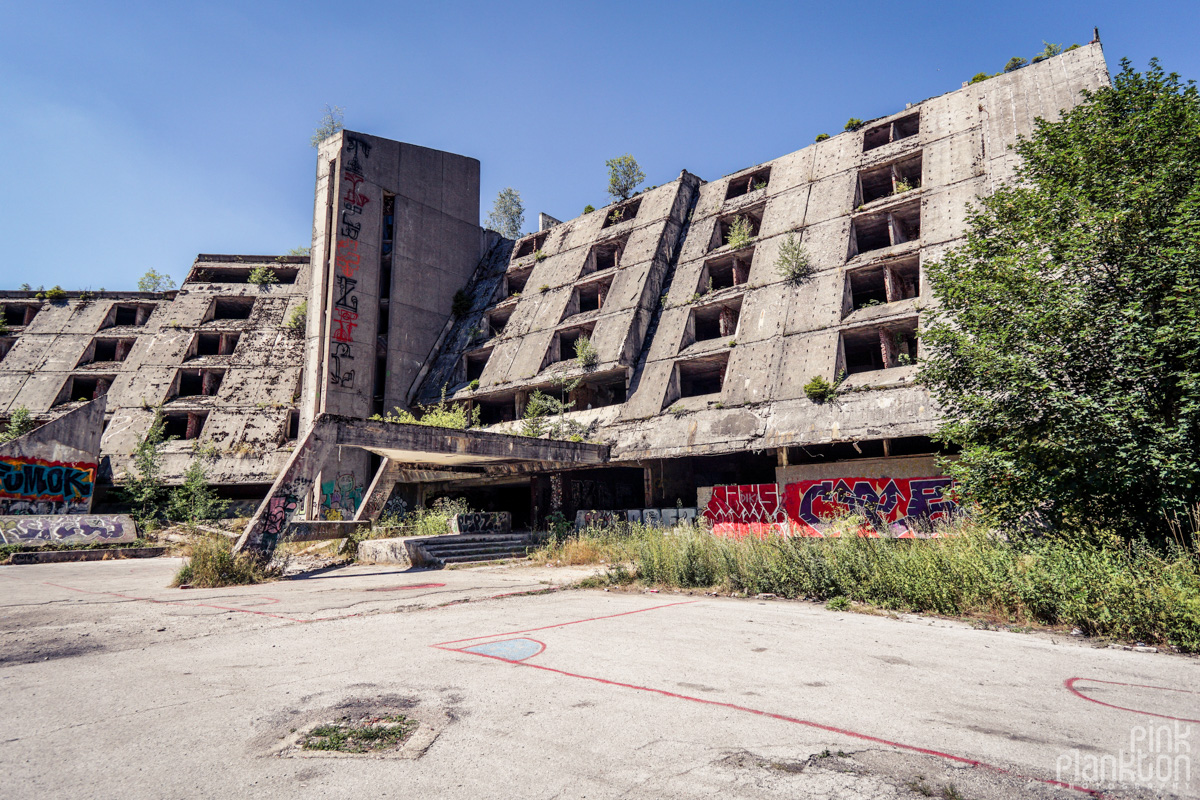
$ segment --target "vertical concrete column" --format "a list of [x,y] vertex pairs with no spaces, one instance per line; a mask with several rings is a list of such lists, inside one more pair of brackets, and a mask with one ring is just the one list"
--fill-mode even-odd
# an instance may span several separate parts
[[597,286],[597,303],[598,309],[603,309],[607,291],[607,285],[603,283],[599,283]]
[[741,285],[747,283],[749,269],[748,265],[740,259],[735,258],[733,264],[732,272],[734,285]]
[[31,305],[26,307],[24,311],[23,323],[22,324],[26,326],[30,324],[37,312],[37,307]]
[[721,336],[730,336],[734,334],[735,325],[733,311],[729,306],[723,306],[720,313],[719,322],[719,328]]
[[878,330],[884,367],[888,368],[896,365],[896,355],[895,348],[891,332],[887,329],[882,327]]
[[185,439],[190,440],[195,439],[199,435],[201,424],[201,418],[198,414],[192,413],[188,413],[185,437]]
[[152,307],[147,305],[138,305],[136,313],[136,325],[141,326],[146,323],[152,311]]
[[884,265],[883,270],[886,298],[888,303],[901,299],[897,283],[896,275],[890,266]]
[[213,372],[205,370],[202,374],[202,396],[210,396],[216,393],[217,375]]
[[123,340],[118,340],[115,351],[115,360],[119,362],[125,360],[131,348],[130,340],[121,339]]

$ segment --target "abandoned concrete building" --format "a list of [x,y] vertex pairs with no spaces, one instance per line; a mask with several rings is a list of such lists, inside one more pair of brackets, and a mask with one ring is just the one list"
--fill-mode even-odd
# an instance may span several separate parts
[[[1014,176],[1011,143],[1109,80],[1100,44],[1094,43],[919,103],[762,164],[710,182],[684,171],[675,180],[566,222],[541,214],[538,231],[513,242],[480,227],[479,163],[470,158],[344,130],[318,147],[312,258],[200,255],[177,291],[151,294],[107,292],[42,301],[31,292],[0,292],[0,416],[24,407],[45,422],[102,395],[107,399],[97,491],[120,481],[158,406],[168,420],[167,475],[175,481],[198,452],[210,460],[210,477],[226,496],[265,501],[255,521],[269,540],[290,520],[343,520],[412,508],[441,496],[464,496],[475,509],[510,512],[515,529],[544,525],[547,515],[627,515],[646,520],[703,514],[719,525],[806,525],[840,502],[870,501],[901,531],[911,519],[934,517],[952,504],[935,460],[938,411],[915,378],[922,311],[931,305],[923,267],[963,236],[967,203]],[[464,432],[369,420],[372,416],[444,401],[478,413],[480,425]],[[568,401],[570,409],[546,421],[556,438],[530,438],[522,418],[535,391]],[[788,239],[802,243],[814,274],[790,281],[775,266]],[[816,376],[841,385],[833,402],[810,400],[803,387]],[[250,283],[254,268],[271,269],[278,282]]]

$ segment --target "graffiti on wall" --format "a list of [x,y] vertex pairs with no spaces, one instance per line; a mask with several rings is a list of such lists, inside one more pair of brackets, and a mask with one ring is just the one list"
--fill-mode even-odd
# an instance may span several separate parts
[[753,485],[715,486],[703,516],[710,522],[715,533],[739,536],[750,534],[761,536],[771,532],[786,533],[788,529],[784,506],[776,484],[755,484]]
[[511,513],[506,511],[500,512],[480,512],[455,515],[453,522],[453,532],[459,534],[507,534],[511,532]]
[[70,543],[89,544],[132,542],[137,538],[136,526],[130,517],[122,515],[85,515],[31,516],[14,517],[7,519],[0,517],[0,543],[32,546]]
[[1,456],[0,461],[0,514],[14,515],[39,514],[87,513],[92,497],[97,464],[80,462],[75,463],[57,462],[17,456]]
[[329,378],[331,384],[347,389],[354,388],[355,372],[343,362],[353,361],[354,330],[358,325],[359,298],[355,291],[359,281],[357,276],[361,260],[358,238],[362,225],[360,218],[370,199],[358,189],[364,179],[360,157],[365,160],[370,154],[370,144],[356,137],[347,135],[344,141],[343,168],[341,179],[346,190],[339,199],[340,209],[334,272],[334,301],[332,313]]
[[356,479],[353,473],[348,473],[337,476],[335,480],[321,483],[321,518],[328,521],[347,520],[353,519],[356,511],[363,498],[364,488],[362,484],[356,483]]
[[952,479],[940,476],[908,479],[874,478],[847,478],[803,481],[786,485],[782,494],[776,484],[715,487],[704,513],[715,533],[737,537],[749,535],[762,536],[772,532],[795,535],[825,536],[834,518],[850,514],[864,517],[863,535],[905,538],[935,534],[934,527],[949,520],[959,509],[952,493]]

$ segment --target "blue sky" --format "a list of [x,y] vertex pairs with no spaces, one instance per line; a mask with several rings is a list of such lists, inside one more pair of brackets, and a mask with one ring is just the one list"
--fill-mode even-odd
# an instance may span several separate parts
[[540,209],[565,220],[605,201],[605,159],[630,151],[641,163],[651,185],[671,180],[684,168],[708,180],[806,146],[819,132],[837,133],[848,117],[872,118],[956,88],[978,71],[998,71],[1011,55],[1032,56],[1045,41],[1086,43],[1099,25],[1111,72],[1125,56],[1142,68],[1153,55],[1185,78],[1200,78],[1200,2],[893,2],[626,3],[282,2],[40,2],[6,4],[0,12],[0,103],[7,156],[0,181],[0,288],[60,284],[67,289],[129,289],[151,267],[180,279],[197,253],[275,254],[309,242],[315,160],[308,139],[326,104],[345,106],[348,128],[479,158],[482,163],[481,214],[504,185],[522,191],[530,230]]

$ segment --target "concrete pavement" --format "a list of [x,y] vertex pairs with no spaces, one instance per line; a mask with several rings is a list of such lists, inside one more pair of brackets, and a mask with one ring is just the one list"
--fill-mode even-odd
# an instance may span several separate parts
[[[589,590],[542,592],[588,571],[514,566],[432,571],[356,566],[259,586],[187,591],[167,588],[176,559],[0,567],[0,686],[6,711],[0,717],[0,757],[7,797],[665,797],[1077,797],[1122,777],[1111,797],[1199,796],[1200,659],[1099,649],[1077,639],[976,630],[960,623],[908,616],[901,619],[836,612],[808,603]],[[317,758],[287,748],[299,731],[352,709],[402,709],[421,720],[429,739],[402,758]]]

